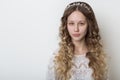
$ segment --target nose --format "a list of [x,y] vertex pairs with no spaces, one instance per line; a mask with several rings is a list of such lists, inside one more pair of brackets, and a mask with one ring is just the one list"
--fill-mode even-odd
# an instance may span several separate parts
[[75,25],[74,30],[76,32],[80,31],[79,30],[79,26],[77,25]]

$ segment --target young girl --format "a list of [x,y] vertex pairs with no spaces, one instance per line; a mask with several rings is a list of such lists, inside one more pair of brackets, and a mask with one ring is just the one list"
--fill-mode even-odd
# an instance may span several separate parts
[[51,59],[48,67],[47,80],[107,80],[107,68],[105,58],[106,58],[104,53],[103,50],[102,44],[100,43],[101,37],[100,37],[98,25],[93,11],[89,4],[88,4],[84,2],[75,2],[71,3],[67,6],[61,19],[61,25],[59,31],[60,31],[59,35],[60,35],[61,40],[59,44],[59,49],[56,51],[54,53]]

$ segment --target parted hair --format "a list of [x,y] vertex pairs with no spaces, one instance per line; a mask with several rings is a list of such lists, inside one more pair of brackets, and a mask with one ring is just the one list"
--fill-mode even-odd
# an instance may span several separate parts
[[72,12],[76,11],[76,10],[81,12],[86,18],[88,24],[86,36],[85,34],[85,41],[87,46],[88,52],[86,53],[86,57],[90,60],[89,64],[88,64],[91,69],[92,67],[93,72],[92,77],[93,75],[94,80],[107,80],[107,71],[106,56],[103,50],[103,46],[101,42],[101,37],[99,33],[99,28],[93,11],[90,5],[85,2],[82,2],[78,1],[80,2],[75,2],[71,3],[66,7],[62,17],[61,18],[61,24],[59,30],[59,34],[61,41],[60,39],[59,45],[60,49],[59,47],[58,55],[55,56],[55,66],[56,80],[69,80],[71,76],[70,70],[71,70],[73,64],[72,61],[74,53],[75,48],[68,31],[67,28],[67,21],[68,17]]

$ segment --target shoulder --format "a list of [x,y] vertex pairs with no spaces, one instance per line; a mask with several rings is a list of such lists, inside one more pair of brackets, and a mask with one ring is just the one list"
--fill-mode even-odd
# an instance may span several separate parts
[[58,53],[59,48],[58,48],[54,50],[49,59],[49,67],[55,66],[54,65],[55,56],[59,54]]
[[58,55],[59,48],[58,48],[54,50],[50,58],[53,60],[54,59],[56,55]]
[[56,51],[55,49],[49,59],[49,62],[47,72],[47,78],[46,76],[47,79],[45,80],[55,80],[55,71],[54,73],[55,69],[54,71],[55,65],[54,60],[56,55],[57,55],[59,49],[56,49]]

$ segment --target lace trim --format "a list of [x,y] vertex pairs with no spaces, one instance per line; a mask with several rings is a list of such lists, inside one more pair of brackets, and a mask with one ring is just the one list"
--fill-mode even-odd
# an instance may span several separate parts
[[[69,80],[94,80],[92,76],[92,70],[93,69],[89,68],[88,63],[89,63],[89,59],[85,57],[87,56],[85,54],[83,55],[74,55],[72,62],[73,62],[73,66],[71,70],[71,79]],[[54,64],[54,62],[53,61],[56,54],[53,54],[51,60],[50,58],[50,62],[48,68],[47,76],[47,80],[55,80]]]
[[70,80],[93,80],[92,75],[92,69],[88,66],[89,60],[89,59],[85,57],[85,54],[81,55],[75,55],[72,62],[73,62],[73,66],[71,70],[71,76],[72,76]]

